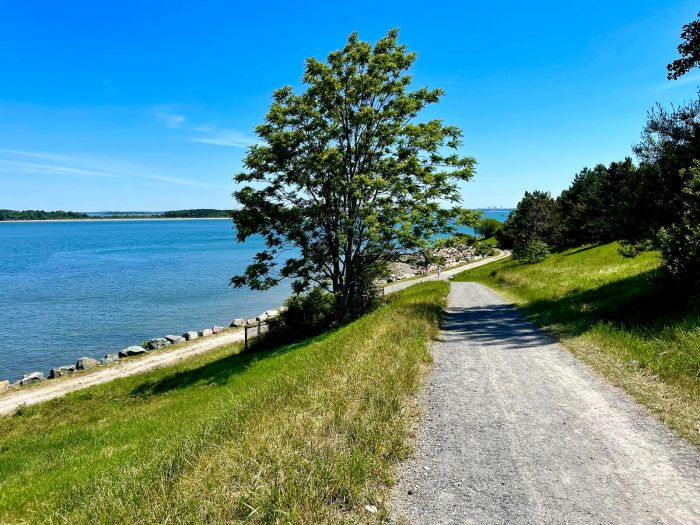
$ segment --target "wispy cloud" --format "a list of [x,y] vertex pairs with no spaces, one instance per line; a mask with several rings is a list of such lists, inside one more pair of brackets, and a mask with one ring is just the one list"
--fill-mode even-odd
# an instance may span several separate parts
[[[3,167],[2,171],[8,171],[12,169],[26,173],[34,173],[98,177],[132,177],[159,181],[164,183],[206,188],[216,188],[215,186],[188,179],[173,177],[156,173],[142,167],[135,166],[121,159],[109,158],[103,158],[75,155],[61,155],[50,153],[9,149],[0,149],[0,155],[4,155],[4,158],[0,157],[0,167]],[[32,162],[24,159],[39,159],[45,162]]]
[[679,87],[694,83],[700,85],[700,73],[696,73],[694,74],[687,74],[679,79],[675,80],[668,80],[659,86],[657,90],[661,92],[673,89]]
[[231,129],[220,128],[210,125],[204,125],[193,128],[200,135],[186,139],[192,142],[239,148],[246,148],[256,143],[256,139]]
[[183,115],[171,112],[165,109],[158,109],[155,114],[158,119],[166,126],[170,128],[176,129],[181,127],[186,121],[186,117]]
[[254,137],[229,128],[222,128],[213,124],[185,125],[189,120],[185,115],[174,112],[172,106],[160,106],[155,109],[155,115],[162,124],[170,128],[179,130],[182,132],[187,132],[189,136],[184,137],[183,140],[190,142],[237,148],[247,148],[256,143],[257,141]]

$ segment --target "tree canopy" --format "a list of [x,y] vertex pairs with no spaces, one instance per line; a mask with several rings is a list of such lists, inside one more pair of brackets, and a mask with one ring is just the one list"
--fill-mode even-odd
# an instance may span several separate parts
[[682,41],[677,48],[681,57],[667,65],[668,75],[668,80],[673,80],[677,79],[695,67],[700,66],[700,13],[698,13],[698,19],[683,26],[681,36]]
[[472,217],[459,207],[458,182],[472,179],[476,159],[460,154],[462,131],[439,120],[417,121],[420,112],[427,106],[436,104],[444,93],[439,89],[418,88],[412,91],[410,70],[417,56],[398,42],[398,30],[393,30],[374,44],[359,40],[357,33],[351,34],[343,48],[329,54],[326,61],[307,59],[303,79],[305,90],[299,94],[290,86],[276,90],[264,122],[255,129],[260,142],[249,149],[244,161],[245,171],[234,178],[244,186],[233,194],[240,206],[232,212],[239,242],[257,234],[265,239],[265,247],[242,274],[232,278],[233,285],[262,289],[278,284],[282,278],[292,278],[297,293],[317,286],[334,293],[337,316],[351,315],[361,295],[369,292],[375,278],[383,272],[387,263],[406,251],[425,249],[437,233],[452,233],[458,220]]

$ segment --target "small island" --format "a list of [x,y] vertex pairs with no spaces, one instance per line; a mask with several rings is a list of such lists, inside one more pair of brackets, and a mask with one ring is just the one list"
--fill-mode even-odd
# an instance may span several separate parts
[[122,212],[118,211],[112,212],[94,212],[90,213],[65,211],[23,210],[23,211],[0,209],[0,222],[19,221],[44,221],[75,220],[120,219],[157,219],[226,218],[230,217],[230,211],[214,209],[198,209],[174,210],[159,212]]

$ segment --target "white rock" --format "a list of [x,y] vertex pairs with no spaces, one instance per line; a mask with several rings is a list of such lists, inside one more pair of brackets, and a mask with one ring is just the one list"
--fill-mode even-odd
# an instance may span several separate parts
[[234,319],[230,325],[230,327],[240,327],[245,326],[246,322],[244,319],[238,318],[236,319]]
[[49,373],[49,378],[53,379],[65,376],[70,374],[74,372],[76,368],[75,365],[69,365],[53,368]]
[[189,331],[182,335],[188,341],[195,339],[197,339],[199,336],[197,331]]
[[225,329],[221,326],[215,325],[212,328],[212,332],[215,334],[222,332]]
[[180,343],[185,341],[185,338],[181,336],[177,335],[166,335],[165,338],[167,340],[172,344],[175,344]]
[[198,332],[199,337],[207,337],[213,335],[213,330],[211,329],[204,329]]
[[116,353],[110,353],[105,355],[105,357],[100,361],[104,364],[115,362],[119,360],[119,355]]
[[4,392],[8,390],[10,386],[10,382],[7,380],[4,380],[0,381],[0,393]]
[[131,346],[121,350],[118,354],[120,358],[123,358],[142,354],[147,352],[146,349],[140,346]]
[[23,386],[29,385],[43,381],[45,378],[44,373],[36,371],[38,372],[34,372],[24,375],[23,378],[18,383]]
[[76,370],[82,370],[89,369],[100,365],[99,361],[93,358],[89,357],[83,357],[78,359],[75,366]]

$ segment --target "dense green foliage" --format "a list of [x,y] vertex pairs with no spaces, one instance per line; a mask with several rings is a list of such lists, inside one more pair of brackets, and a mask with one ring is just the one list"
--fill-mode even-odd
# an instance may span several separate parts
[[507,240],[506,244],[512,246],[514,258],[526,262],[535,262],[548,255],[548,246],[555,244],[559,241],[559,211],[556,202],[548,192],[535,191],[531,193],[527,192],[507,219],[503,227],[503,238]]
[[691,289],[700,289],[700,161],[696,161],[693,167],[688,170],[681,170],[680,177],[684,182],[681,197],[680,210],[680,218],[668,227],[662,227],[659,233],[661,252],[665,267],[676,283]]
[[697,19],[683,26],[681,35],[682,41],[677,48],[681,57],[677,59],[667,66],[669,79],[677,79],[695,67],[700,67],[700,12]]
[[20,211],[4,209],[0,209],[0,221],[20,221],[43,220],[85,219],[90,217],[83,213],[64,211],[25,210],[24,211]]
[[479,221],[479,223],[473,229],[484,238],[488,238],[496,236],[503,228],[503,224],[495,218],[491,218],[487,217]]
[[700,348],[700,309],[678,301],[660,278],[660,260],[657,252],[647,251],[632,259],[622,257],[616,243],[570,249],[552,255],[540,263],[527,265],[506,259],[460,273],[455,279],[480,282],[494,288],[518,304],[532,320],[556,334],[564,345],[616,384],[624,386],[661,416],[668,423],[700,446]]
[[[338,330],[298,344],[267,351],[240,352],[240,344],[222,348],[171,367],[93,387],[44,404],[23,408],[16,416],[0,418],[0,523],[141,524],[184,523],[372,523],[387,519],[386,488],[396,463],[408,454],[413,412],[407,409],[407,396],[414,394],[430,357],[426,346],[437,330],[448,287],[443,281],[416,285],[393,296],[387,305]],[[364,511],[365,504],[379,507],[377,516]]]
[[227,210],[207,209],[190,209],[188,210],[179,210],[167,211],[160,213],[135,213],[117,212],[96,216],[76,212],[32,210],[19,211],[11,210],[0,210],[0,221],[21,220],[50,220],[101,219],[119,219],[123,218],[134,219],[171,218],[225,218],[229,217],[231,212]]
[[160,216],[166,218],[225,218],[229,217],[231,212],[229,210],[207,209],[189,209],[185,210],[164,211]]
[[244,184],[234,195],[241,207],[232,212],[239,242],[253,235],[263,235],[266,245],[242,274],[232,278],[232,284],[261,290],[276,285],[282,279],[292,277],[296,293],[318,286],[334,294],[337,318],[353,317],[366,294],[373,292],[372,282],[386,273],[387,264],[408,251],[425,250],[438,233],[453,233],[460,219],[474,215],[456,206],[444,207],[445,202],[455,205],[461,200],[457,183],[473,177],[475,159],[458,154],[461,144],[461,130],[438,119],[422,122],[416,120],[423,109],[440,101],[442,90],[422,88],[411,91],[411,69],[417,55],[398,43],[398,32],[394,29],[373,45],[352,34],[344,48],[329,54],[325,62],[307,59],[303,80],[306,90],[298,94],[289,86],[276,90],[264,123],[255,129],[260,141],[249,149],[244,161],[246,171],[236,176],[236,182]]

